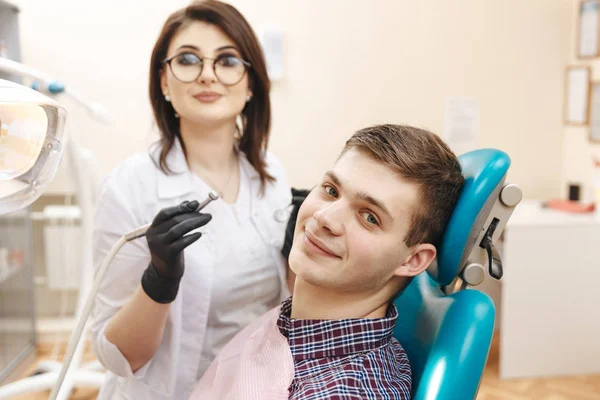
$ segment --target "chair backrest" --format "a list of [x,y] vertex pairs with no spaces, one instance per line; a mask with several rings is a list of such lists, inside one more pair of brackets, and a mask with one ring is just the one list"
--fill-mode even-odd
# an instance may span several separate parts
[[492,220],[497,227],[494,238],[498,238],[512,211],[499,210],[500,195],[511,160],[504,152],[492,149],[482,149],[467,153],[459,157],[465,179],[464,187],[439,245],[436,263],[429,268],[427,272],[416,277],[395,302],[400,313],[394,334],[406,351],[411,364],[413,376],[413,399],[438,399],[475,398],[489,351],[494,327],[495,307],[488,295],[475,290],[463,290],[447,295],[443,288],[452,283],[468,263],[476,262],[486,265],[485,250],[479,245]]

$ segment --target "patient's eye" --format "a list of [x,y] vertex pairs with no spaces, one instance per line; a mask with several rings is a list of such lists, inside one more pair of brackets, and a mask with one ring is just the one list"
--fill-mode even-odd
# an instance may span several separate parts
[[372,213],[368,212],[363,212],[362,214],[363,218],[368,224],[373,225],[379,225],[379,222],[377,218]]
[[336,189],[332,186],[328,184],[324,184],[323,187],[326,193],[331,196],[337,198],[339,194],[338,193]]

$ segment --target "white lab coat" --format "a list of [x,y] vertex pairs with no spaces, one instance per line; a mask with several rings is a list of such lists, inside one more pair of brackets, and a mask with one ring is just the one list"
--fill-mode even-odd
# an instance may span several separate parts
[[[220,282],[213,282],[213,262],[216,252],[226,245],[217,241],[228,241],[218,236],[219,223],[217,202],[213,202],[203,211],[213,214],[213,220],[200,230],[205,233],[202,238],[185,250],[184,256],[186,268],[177,297],[171,304],[163,339],[154,357],[134,374],[118,348],[106,339],[105,330],[110,319],[128,300],[140,283],[141,277],[150,260],[146,238],[140,238],[123,246],[106,274],[95,302],[92,327],[94,349],[99,361],[108,369],[107,380],[100,392],[99,399],[160,400],[173,399],[186,400],[196,385],[213,286]],[[184,200],[204,200],[209,190],[188,168],[180,145],[177,140],[175,145],[168,155],[167,161],[174,174],[166,175],[155,166],[149,152],[140,153],[124,161],[107,177],[98,195],[94,239],[94,265],[98,268],[106,254],[122,235],[144,224],[150,223],[161,208],[178,204]],[[251,219],[263,242],[269,245],[271,260],[277,265],[281,290],[280,301],[290,296],[286,283],[286,263],[280,253],[283,244],[287,220],[278,220],[273,216],[277,210],[289,210],[291,192],[281,165],[271,153],[266,154],[267,170],[277,181],[267,184],[264,196],[259,197],[260,183],[259,176],[242,153],[240,161],[250,173],[251,201]]]

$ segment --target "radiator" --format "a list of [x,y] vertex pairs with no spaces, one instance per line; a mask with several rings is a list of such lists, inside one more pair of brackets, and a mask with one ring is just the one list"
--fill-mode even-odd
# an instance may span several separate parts
[[82,211],[76,206],[47,206],[43,210],[45,224],[43,229],[45,260],[48,287],[55,290],[68,289],[76,289],[80,287],[80,271],[82,267],[82,231],[79,223]]

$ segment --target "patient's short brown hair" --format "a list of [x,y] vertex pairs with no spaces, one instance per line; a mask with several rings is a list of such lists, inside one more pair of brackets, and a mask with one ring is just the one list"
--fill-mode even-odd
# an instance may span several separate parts
[[376,160],[396,170],[403,179],[418,185],[420,200],[419,204],[413,212],[409,229],[404,241],[409,248],[422,242],[438,246],[447,223],[452,213],[464,183],[460,164],[456,156],[440,137],[429,131],[409,126],[387,124],[369,127],[356,132],[346,143],[343,153],[352,148],[364,151]]

